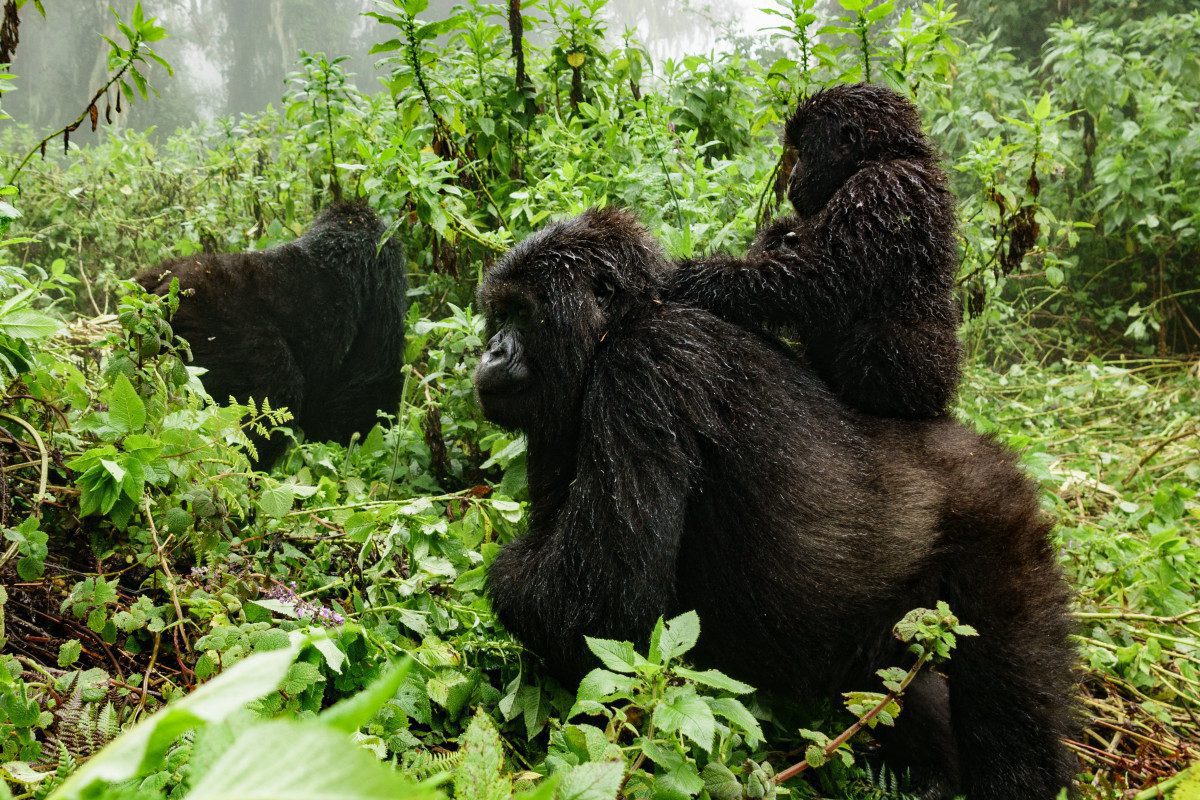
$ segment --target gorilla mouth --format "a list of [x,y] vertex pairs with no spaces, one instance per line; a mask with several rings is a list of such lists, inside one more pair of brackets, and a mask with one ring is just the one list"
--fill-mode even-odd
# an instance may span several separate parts
[[526,394],[532,385],[530,380],[518,381],[484,381],[476,381],[475,388],[477,397],[493,399],[507,399]]

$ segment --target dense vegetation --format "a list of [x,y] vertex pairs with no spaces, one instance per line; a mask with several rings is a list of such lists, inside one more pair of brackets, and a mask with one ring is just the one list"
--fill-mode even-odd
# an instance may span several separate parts
[[[690,614],[661,624],[644,654],[625,643],[593,641],[597,670],[578,687],[556,685],[494,621],[482,592],[484,571],[500,545],[523,530],[524,442],[484,422],[473,401],[469,374],[482,343],[472,287],[497,254],[548,219],[606,203],[632,207],[677,256],[741,248],[781,204],[779,124],[799,94],[837,81],[882,80],[913,96],[946,155],[961,203],[961,289],[970,362],[957,413],[1016,449],[1042,486],[1077,598],[1085,733],[1077,742],[1083,797],[1200,797],[1200,674],[1199,375],[1192,355],[1200,345],[1200,12],[1099,3],[1077,20],[1048,14],[1043,3],[1006,4],[1045,15],[1037,35],[1005,38],[986,2],[971,23],[950,3],[790,0],[774,8],[779,27],[763,40],[732,41],[724,51],[653,64],[635,37],[606,31],[603,0],[540,3],[524,9],[523,28],[539,45],[512,39],[511,8],[474,1],[442,20],[425,17],[425,0],[392,0],[373,12],[387,90],[368,97],[353,88],[335,54],[302,53],[279,108],[159,136],[125,129],[84,150],[68,144],[73,128],[107,124],[171,77],[152,49],[166,33],[139,9],[120,24],[104,83],[79,89],[79,117],[55,133],[12,126],[4,133],[0,211],[0,720],[0,797],[169,796],[572,798],[904,797],[904,780],[875,766],[866,735],[838,736],[902,714],[904,670],[891,670],[839,708],[800,708],[685,661],[704,623]],[[178,299],[143,296],[126,279],[167,256],[268,246],[294,237],[330,198],[364,196],[387,217],[410,259],[411,306],[404,401],[352,446],[302,442],[268,475],[250,469],[248,429],[288,424],[286,410],[213,405],[169,327]],[[896,628],[926,663],[953,657],[953,609],[917,611]],[[812,769],[781,785],[772,775],[803,760]],[[43,12],[37,1],[8,3],[21,16]],[[21,86],[21,77],[0,73],[0,90]],[[18,47],[5,21],[0,48]]]

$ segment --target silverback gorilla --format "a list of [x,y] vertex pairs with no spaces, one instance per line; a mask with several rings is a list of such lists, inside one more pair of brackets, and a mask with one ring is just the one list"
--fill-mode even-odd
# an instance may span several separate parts
[[834,86],[802,101],[786,126],[785,141],[799,153],[787,190],[797,215],[783,218],[760,233],[744,260],[721,255],[686,263],[675,275],[666,295],[740,324],[789,328],[805,346],[809,363],[846,403],[874,415],[917,418],[941,415],[954,397],[959,378],[960,345],[955,334],[962,314],[953,290],[958,261],[955,239],[956,207],[934,149],[922,132],[918,112],[911,102],[889,89],[868,84]]
[[[307,233],[292,242],[260,252],[197,255],[174,260],[139,275],[137,281],[150,292],[166,293],[172,278],[178,278],[185,295],[173,320],[174,332],[189,342],[195,363],[208,370],[201,380],[216,401],[269,398],[273,407],[288,407],[308,439],[345,441],[355,432],[365,433],[376,421],[378,410],[393,411],[401,393],[407,285],[402,251],[391,241],[378,248],[385,226],[365,204],[340,202],[323,210]],[[279,435],[257,443],[260,463],[270,465],[286,447],[286,439]]]
[[1060,740],[1072,730],[1073,651],[1068,643],[1067,595],[1033,485],[1020,474],[1007,450],[948,419],[900,421],[863,415],[842,404],[800,358],[780,343],[703,311],[659,299],[671,268],[661,250],[631,216],[617,210],[595,210],[527,238],[488,273],[478,293],[491,335],[474,378],[479,400],[489,419],[527,434],[530,505],[529,533],[505,546],[489,569],[488,591],[499,620],[565,680],[574,680],[593,665],[585,650],[584,635],[644,641],[657,617],[695,608],[705,626],[696,658],[760,686],[813,698],[871,686],[877,669],[903,663],[906,656],[890,629],[908,610],[944,599],[980,636],[962,640],[947,668],[949,677],[924,673],[906,694],[899,726],[884,742],[889,761],[920,780],[933,799],[964,792],[972,800],[1052,800],[1073,775],[1072,758]]

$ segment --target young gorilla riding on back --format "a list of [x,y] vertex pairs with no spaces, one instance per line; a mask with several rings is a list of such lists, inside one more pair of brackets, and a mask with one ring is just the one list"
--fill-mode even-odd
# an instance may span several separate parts
[[487,589],[500,620],[565,680],[577,680],[592,664],[583,636],[645,640],[657,617],[695,608],[704,626],[696,658],[759,686],[812,698],[872,686],[875,671],[910,659],[890,631],[908,610],[944,599],[980,636],[962,640],[948,667],[948,679],[922,672],[906,694],[898,729],[884,742],[889,760],[924,782],[930,798],[948,798],[963,790],[971,800],[1052,800],[1072,776],[1072,758],[1060,739],[1071,731],[1072,650],[1067,640],[1066,594],[1034,487],[1017,471],[1012,454],[950,420],[900,421],[867,417],[848,408],[785,346],[697,309],[659,300],[659,288],[671,269],[659,247],[629,215],[614,211],[593,211],[529,237],[488,273],[478,295],[491,335],[476,374],[477,395],[489,419],[527,434],[531,508],[528,534],[504,547],[490,568]]
[[802,100],[786,127],[786,143],[797,150],[798,160],[790,177],[788,195],[798,216],[787,216],[760,233],[744,260],[722,255],[687,263],[674,277],[667,295],[744,325],[789,328],[805,346],[810,363],[844,401],[873,415],[918,418],[944,414],[958,386],[960,347],[955,334],[962,313],[953,291],[957,264],[955,203],[932,146],[922,133],[917,109],[907,100],[884,86],[839,85]]
[[[186,293],[172,322],[175,332],[189,342],[195,364],[208,369],[201,382],[217,402],[269,399],[274,408],[288,407],[308,439],[346,441],[354,432],[365,433],[376,423],[378,410],[394,411],[401,391],[407,284],[402,250],[391,240],[379,247],[385,226],[372,210],[362,203],[338,203],[323,210],[306,233],[294,241],[264,251],[223,254],[200,254],[170,261],[139,275],[136,280],[149,291],[164,294],[175,277]],[[269,467],[286,447],[287,440],[280,434],[256,441],[260,463]]]

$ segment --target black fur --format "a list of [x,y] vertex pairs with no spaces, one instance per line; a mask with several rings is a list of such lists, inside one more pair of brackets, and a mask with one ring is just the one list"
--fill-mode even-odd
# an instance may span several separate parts
[[[385,226],[364,204],[344,203],[325,208],[304,235],[290,243],[260,252],[197,255],[171,261],[138,275],[137,281],[149,291],[164,294],[172,278],[179,278],[181,289],[188,290],[173,321],[175,333],[189,342],[195,363],[208,369],[202,380],[206,389],[217,401],[269,398],[273,407],[288,407],[309,439],[346,441],[355,432],[365,433],[376,422],[378,410],[394,411],[401,393],[407,284],[400,245],[390,242],[378,249]],[[286,439],[278,435],[258,444],[260,463],[270,465],[286,447]]]
[[958,387],[961,349],[955,333],[962,313],[953,291],[957,266],[955,202],[932,146],[923,135],[917,110],[909,101],[887,88],[866,84],[834,86],[801,102],[786,127],[786,143],[799,152],[787,191],[797,215],[785,217],[760,233],[744,260],[721,255],[683,265],[668,293],[670,297],[746,325],[790,328],[805,346],[811,364],[845,402],[874,415],[919,418],[945,413]]
[[944,679],[930,673],[908,694],[899,727],[884,743],[892,763],[915,772],[939,799],[958,789],[974,800],[1052,800],[1073,774],[1073,759],[1059,739],[1072,730],[1073,651],[1068,642],[1067,595],[1033,485],[1021,475],[1010,452],[948,419],[904,422],[863,415],[842,405],[800,359],[780,343],[691,307],[658,300],[658,288],[671,269],[657,245],[629,215],[607,209],[551,226],[521,243],[487,275],[478,295],[493,335],[476,376],[480,402],[488,417],[528,435],[529,533],[504,547],[489,570],[488,591],[499,620],[566,681],[597,665],[585,649],[584,635],[644,641],[657,617],[695,608],[704,626],[696,658],[759,686],[811,698],[879,685],[873,671],[908,661],[890,629],[908,610],[944,599],[981,636],[961,639]]

